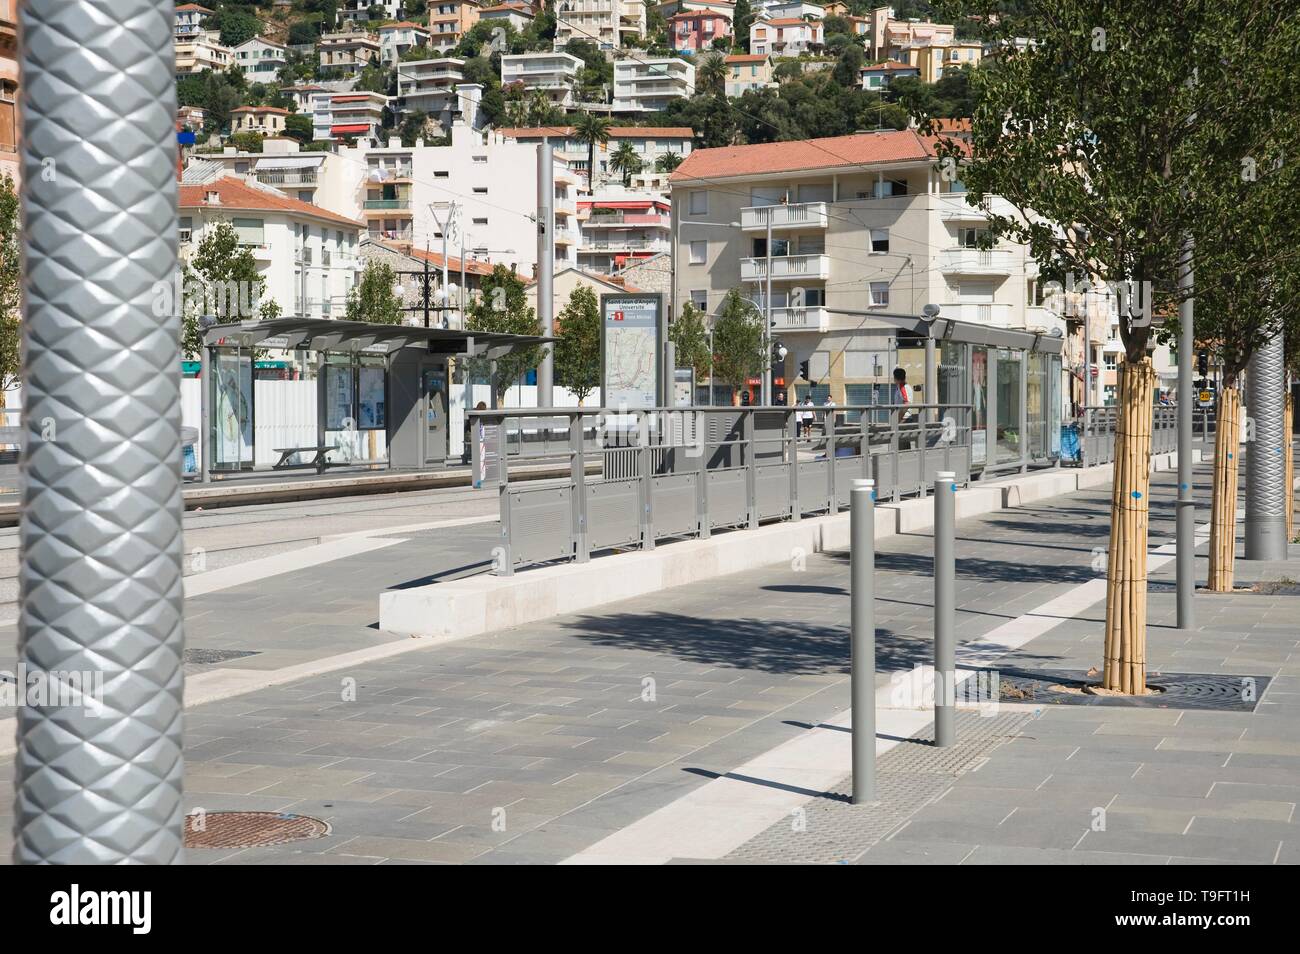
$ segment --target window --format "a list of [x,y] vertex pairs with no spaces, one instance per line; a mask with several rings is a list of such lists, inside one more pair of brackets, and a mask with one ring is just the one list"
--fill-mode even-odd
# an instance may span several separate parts
[[708,214],[708,195],[707,191],[699,190],[701,191],[692,191],[689,195],[689,204],[688,209],[690,214],[695,215],[703,215]]
[[449,178],[449,171],[445,170],[435,170],[434,174],[435,178]]
[[873,197],[878,199],[896,196],[905,196],[909,193],[906,181],[885,179],[877,182],[873,188]]
[[706,260],[707,241],[703,240],[694,240],[689,243],[689,260],[690,264],[704,264]]
[[870,304],[874,307],[881,307],[888,306],[889,302],[889,282],[870,282]]
[[476,226],[488,226],[488,218],[484,217],[477,217],[472,219],[472,223]]
[[690,290],[690,298],[692,306],[701,311],[707,312],[708,304],[708,295],[707,290],[701,289]]
[[484,186],[477,186],[473,187],[473,194],[488,195],[488,187]]
[[179,225],[179,241],[182,243],[187,243],[191,241],[192,235],[192,217],[185,216],[180,218]]
[[889,231],[886,229],[870,229],[870,251],[873,253],[885,253],[889,252]]
[[1104,356],[1104,365],[1107,370],[1116,370],[1116,355],[1112,352],[1107,352]]
[[240,245],[253,246],[260,246],[264,244],[264,221],[260,219],[240,218],[235,218],[232,223],[237,235]]
[[1027,304],[1032,307],[1039,307],[1043,306],[1045,297],[1042,284],[1036,279],[1031,279],[1027,281]]
[[964,227],[959,230],[959,245],[964,248],[978,248],[981,240],[988,236],[988,229],[975,227]]

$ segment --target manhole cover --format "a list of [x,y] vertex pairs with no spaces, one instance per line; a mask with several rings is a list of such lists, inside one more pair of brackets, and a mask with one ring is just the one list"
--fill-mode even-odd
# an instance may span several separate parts
[[1096,695],[1077,691],[1086,685],[1097,685],[1101,680],[1083,671],[1041,670],[997,670],[1001,698],[1007,702],[1041,703],[1053,705],[1096,705],[1145,708],[1206,709],[1253,712],[1272,677],[1266,676],[1148,672],[1147,685],[1159,691],[1144,696]]
[[271,846],[299,840],[320,838],[330,833],[330,826],[324,821],[308,816],[270,812],[242,812],[224,811],[195,813],[185,817],[185,832],[184,843],[186,848],[243,848]]

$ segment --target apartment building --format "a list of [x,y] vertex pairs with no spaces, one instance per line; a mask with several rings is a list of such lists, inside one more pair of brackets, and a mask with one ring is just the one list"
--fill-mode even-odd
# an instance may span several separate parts
[[[203,32],[202,22],[204,17],[213,15],[214,11],[200,5],[191,3],[176,5],[174,12],[174,37],[178,38],[187,37],[193,37]],[[10,4],[14,5],[14,0],[9,0]]]
[[431,47],[446,52],[457,46],[466,33],[478,22],[482,4],[476,0],[429,0],[427,5],[428,17],[428,28],[431,35]]
[[521,32],[529,27],[535,19],[535,14],[531,4],[512,2],[483,7],[480,11],[479,16],[480,21],[492,21],[496,24],[510,26],[517,32]]
[[638,260],[671,250],[671,206],[662,194],[641,192],[608,186],[593,195],[580,196],[577,203],[580,239],[577,251],[577,266],[588,271],[607,274],[616,272]]
[[275,81],[279,70],[287,64],[287,47],[259,36],[254,37],[234,48],[232,54],[233,63],[241,70],[248,81],[266,83]]
[[382,49],[377,35],[363,32],[337,32],[322,35],[319,46],[320,67],[347,76],[359,74],[367,67],[380,61]]
[[[623,142],[629,142],[649,173],[662,155],[672,155],[683,159],[691,153],[695,131],[689,127],[616,127],[609,128],[609,142],[595,145],[595,166],[594,187],[601,188],[610,179],[609,157]],[[551,142],[555,155],[586,180],[590,178],[587,174],[588,145],[576,138],[575,128],[571,126],[505,128],[498,130],[498,134],[508,140],[534,145],[545,139]]]
[[690,97],[695,91],[695,67],[684,59],[661,57],[642,59],[616,59],[613,64],[614,74],[613,109],[617,112],[651,112],[663,109],[674,99]]
[[[980,250],[990,211],[1009,215],[1008,204],[996,199],[981,209],[970,206],[959,182],[945,181],[936,170],[934,144],[911,130],[891,130],[835,138],[697,150],[671,175],[673,215],[677,218],[675,300],[678,310],[687,302],[713,313],[729,290],[736,287],[763,309],[770,257],[773,329],[790,350],[785,379],[794,381],[800,361],[810,361],[810,374],[837,403],[860,403],[860,388],[888,383],[892,369],[855,330],[871,323],[860,312],[873,310],[918,315],[927,303],[939,304],[944,315],[1004,328],[1063,330],[1064,322],[1033,297],[1037,268],[1024,247],[1008,243]],[[847,309],[858,313],[838,316],[832,309]],[[773,236],[770,250],[766,242],[769,221]]]
[[[360,25],[367,23],[371,18],[371,9],[380,8],[380,19],[395,20],[402,14],[403,0],[340,0],[338,5],[337,24],[343,26],[349,22]],[[415,5],[407,0],[406,7]]]
[[679,12],[667,18],[668,41],[672,51],[689,55],[714,49],[714,40],[730,41],[733,21],[729,15],[713,10],[696,10]]
[[17,59],[17,33],[16,0],[0,0],[0,178],[8,174],[17,184],[20,179],[18,149],[20,129],[20,118],[18,110],[19,77]]
[[405,61],[398,66],[398,105],[403,114],[421,111],[436,119],[440,117],[444,125],[450,125],[450,115],[457,107],[457,87],[464,83],[464,59],[441,57],[424,60]]
[[232,133],[255,133],[267,136],[277,136],[284,132],[286,119],[289,114],[287,110],[268,106],[242,106],[231,110],[231,125]]
[[955,27],[950,24],[942,24],[914,19],[898,19],[892,7],[885,6],[873,9],[869,16],[870,24],[867,50],[869,58],[874,60],[897,59],[897,53],[913,47],[946,46],[955,42]]
[[[537,207],[536,146],[508,139],[493,131],[476,129],[466,121],[453,124],[450,145],[403,147],[395,137],[382,146],[368,141],[338,150],[354,183],[345,193],[353,197],[355,217],[364,219],[371,238],[440,250],[449,203],[455,201],[458,226],[448,251],[459,256],[459,244],[463,239],[466,253],[483,260],[506,264],[528,277],[537,261],[536,248],[537,229],[532,217]],[[576,196],[580,180],[564,161],[555,160],[555,265],[575,264],[578,239]]]
[[622,47],[632,40],[645,35],[647,20],[645,4],[637,0],[558,0],[555,7],[556,25],[554,48],[561,51],[570,40],[576,39],[595,43],[601,50],[612,51]]
[[234,62],[232,49],[219,43],[219,34],[214,32],[200,31],[193,34],[174,37],[175,71],[178,76],[199,73],[209,70],[216,71],[226,71]]
[[281,88],[281,92],[292,100],[296,110],[301,113],[311,113],[315,107],[315,95],[329,92],[326,87],[315,84],[301,84]]
[[381,25],[377,31],[381,48],[381,62],[387,66],[393,66],[411,49],[429,47],[431,39],[431,33],[425,26],[409,21]]
[[354,178],[345,174],[346,162],[340,155],[319,151],[301,151],[298,141],[287,138],[269,138],[262,142],[261,152],[247,152],[228,145],[220,151],[191,157],[183,173],[183,184],[197,185],[227,176],[235,176],[255,184],[276,189],[288,197],[339,215],[347,215],[355,210],[354,198],[347,194],[349,189],[355,190]]
[[862,88],[869,91],[882,92],[887,89],[894,79],[904,77],[920,77],[920,68],[893,61],[884,62],[863,67],[860,71],[860,76]]
[[179,186],[180,250],[182,261],[190,258],[208,232],[218,222],[228,222],[235,228],[241,247],[251,252],[266,286],[265,297],[278,302],[283,314],[311,317],[340,317],[361,265],[358,248],[363,223],[284,196],[275,189],[259,187],[231,175],[208,183]]
[[182,130],[186,130],[198,133],[204,129],[207,119],[207,111],[201,107],[191,106],[179,106],[177,113],[177,120]]
[[537,52],[501,56],[501,80],[503,87],[520,83],[527,92],[542,91],[555,104],[564,108],[573,108],[578,100],[576,89],[580,73],[584,65],[581,59],[570,54],[559,52]]
[[727,75],[725,81],[725,95],[730,98],[738,97],[749,91],[763,88],[773,82],[773,65],[771,55],[764,53],[757,54],[734,54],[726,56]]
[[801,19],[806,17],[817,20],[825,19],[826,9],[822,5],[805,2],[801,0],[769,0],[754,4],[751,8],[757,18],[776,19]]
[[932,83],[942,78],[946,69],[977,66],[983,55],[983,45],[977,41],[955,41],[943,44],[917,45],[898,49],[894,55],[894,61],[913,67],[923,82]]
[[362,137],[373,138],[378,137],[383,126],[384,114],[390,99],[384,94],[366,91],[349,93],[336,93],[329,97],[330,109],[330,138],[339,143]]
[[821,49],[824,44],[824,29],[822,21],[810,21],[795,17],[756,20],[750,26],[750,51],[754,54],[768,54],[776,56],[795,56]]

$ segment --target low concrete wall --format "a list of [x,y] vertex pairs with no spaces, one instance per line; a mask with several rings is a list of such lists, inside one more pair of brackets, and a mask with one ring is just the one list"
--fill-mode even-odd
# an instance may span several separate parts
[[[380,630],[447,641],[562,615],[587,611],[622,599],[658,592],[682,584],[806,558],[811,553],[848,550],[850,519],[848,511],[835,515],[769,524],[756,529],[719,533],[707,539],[670,543],[651,550],[597,558],[585,564],[571,563],[526,570],[509,577],[486,576],[385,592],[380,597]],[[957,517],[966,518],[1110,482],[1110,464],[1083,470],[1051,470],[973,486],[957,492]],[[898,533],[921,532],[932,526],[933,503],[930,497],[877,505],[875,534],[878,539]]]

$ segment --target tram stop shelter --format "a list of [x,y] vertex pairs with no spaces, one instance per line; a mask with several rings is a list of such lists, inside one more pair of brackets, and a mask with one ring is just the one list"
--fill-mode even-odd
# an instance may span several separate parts
[[[318,471],[338,462],[329,459],[368,438],[372,446],[382,439],[388,469],[426,469],[443,467],[447,459],[449,428],[450,359],[493,361],[517,349],[536,347],[552,338],[328,319],[288,317],[213,325],[202,331],[199,476],[252,470],[255,459],[272,460],[272,470],[315,465]],[[298,417],[315,401],[314,441],[300,420],[295,439],[273,439],[272,457],[255,453],[258,411],[253,369],[255,356],[268,351],[308,352],[316,370],[316,381],[294,381],[290,400]],[[263,433],[279,433],[276,428],[262,428]]]
[[[888,375],[893,367],[913,367],[922,374],[909,374],[909,381],[924,381],[924,400],[946,405],[969,405],[972,474],[984,477],[1058,463],[1061,455],[1061,428],[1064,421],[1062,355],[1065,337],[1058,331],[1037,331],[1007,328],[942,316],[940,309],[932,317],[829,308],[831,314],[864,319],[862,325],[837,333],[868,341],[867,348],[888,355],[883,372]],[[892,399],[873,393],[851,403],[892,403]],[[834,329],[823,337],[838,335]]]

